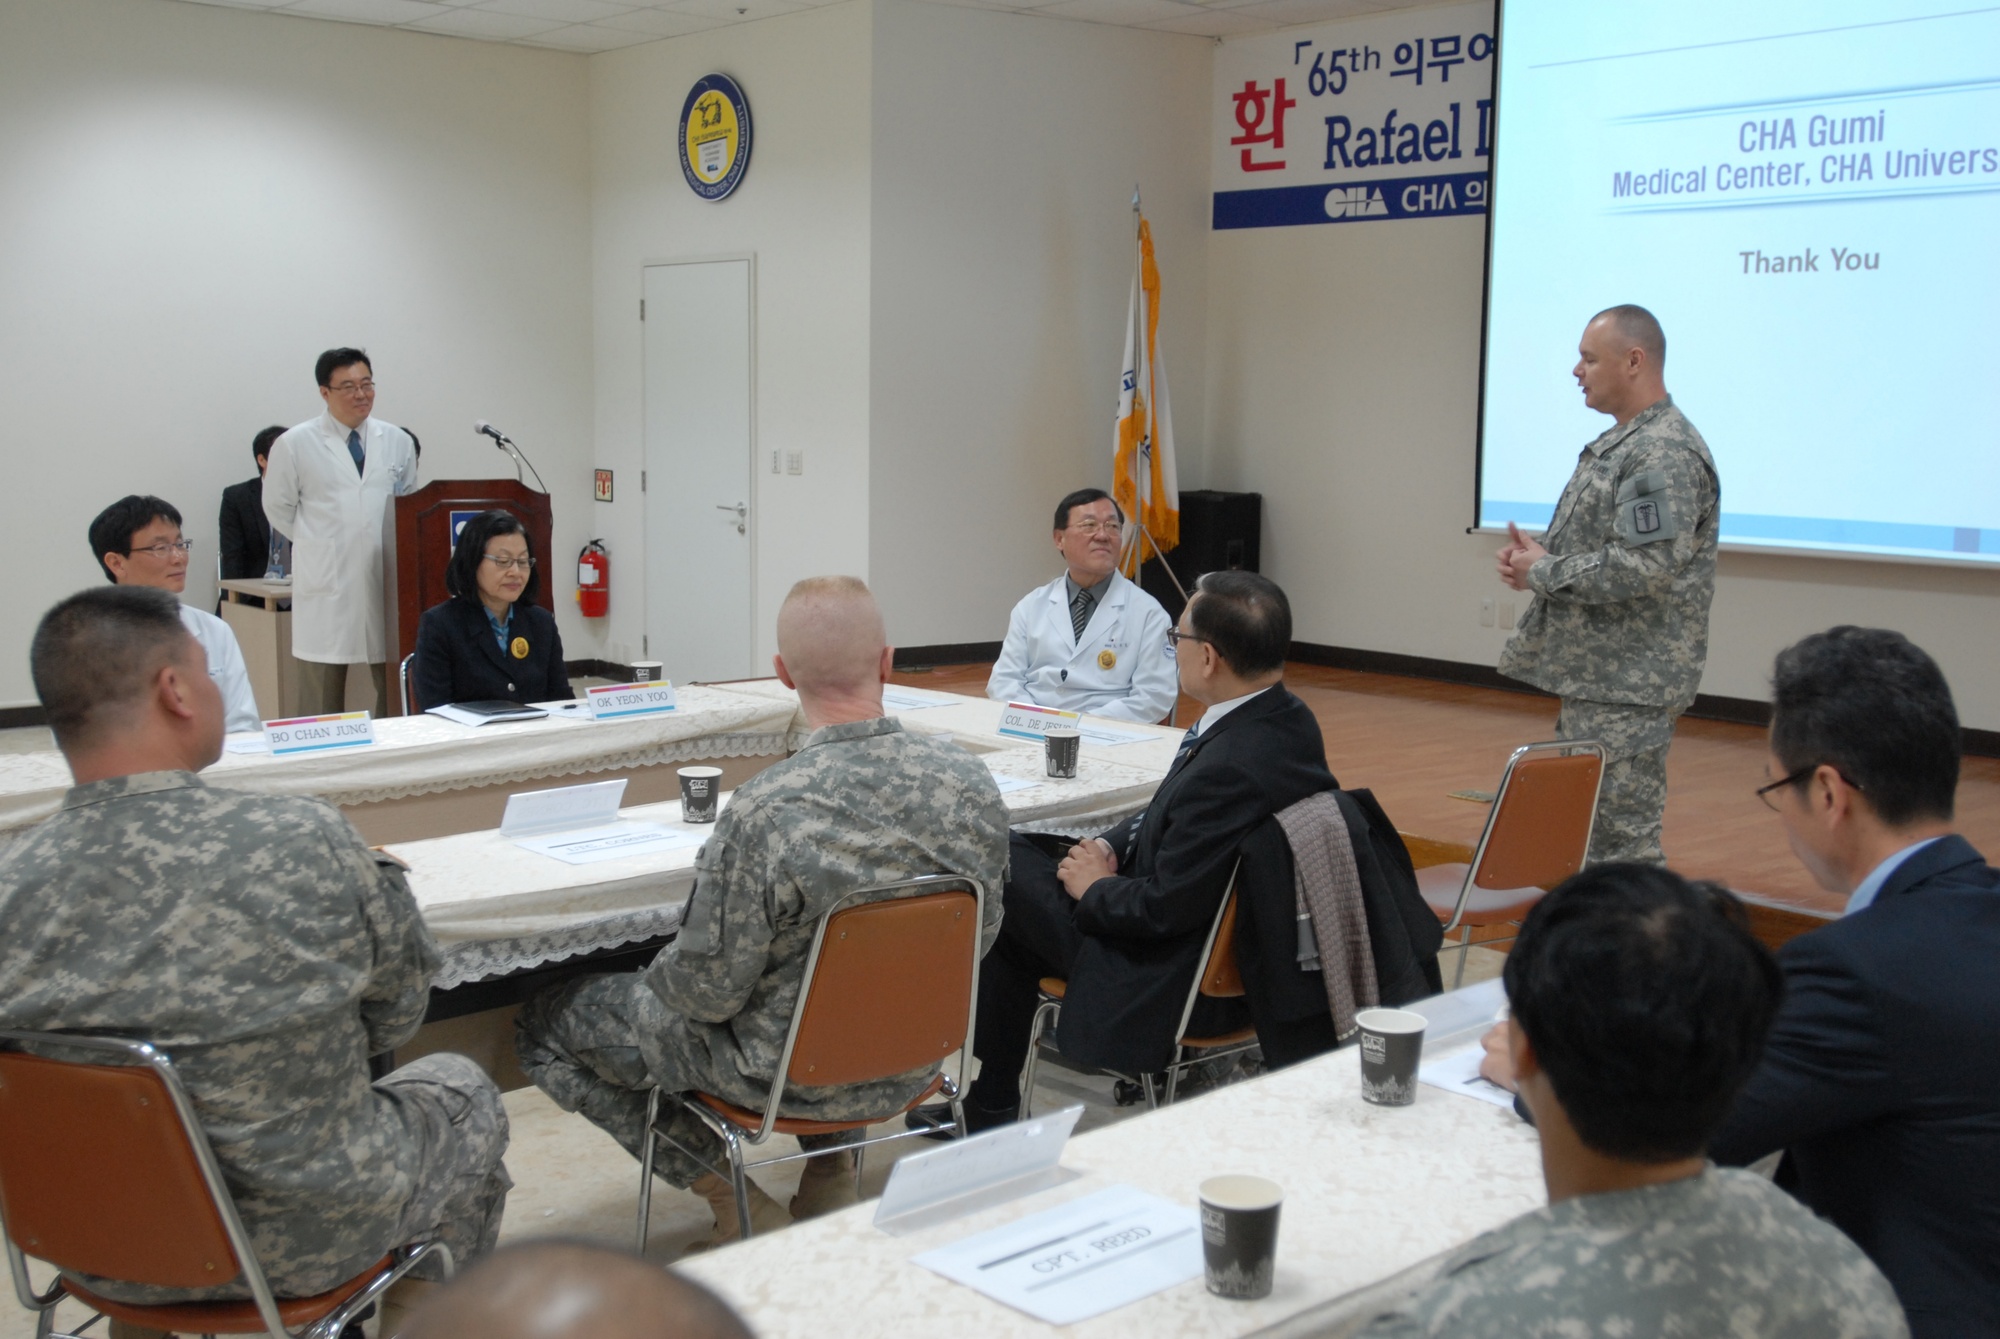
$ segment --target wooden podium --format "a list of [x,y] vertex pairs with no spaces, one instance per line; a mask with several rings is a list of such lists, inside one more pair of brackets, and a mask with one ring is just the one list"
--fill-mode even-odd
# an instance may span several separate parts
[[424,611],[449,598],[445,577],[459,523],[485,510],[506,510],[522,521],[541,580],[537,603],[554,613],[555,571],[551,546],[552,520],[549,496],[512,479],[436,481],[410,494],[393,499],[390,540],[384,554],[386,630],[389,650],[389,696],[394,712],[401,712],[401,697],[397,686],[398,666],[415,648],[419,620]]

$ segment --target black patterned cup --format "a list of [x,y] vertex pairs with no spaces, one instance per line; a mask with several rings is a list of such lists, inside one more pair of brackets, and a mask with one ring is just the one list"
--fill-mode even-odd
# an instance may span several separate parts
[[631,682],[638,683],[660,682],[663,678],[663,662],[652,660],[640,660],[630,663]]
[[709,823],[716,821],[722,769],[715,767],[691,766],[678,769],[684,823]]
[[1230,1299],[1253,1300],[1269,1296],[1273,1287],[1277,1235],[1283,1191],[1276,1183],[1257,1176],[1233,1174],[1204,1179],[1198,1190],[1204,1251],[1206,1288],[1212,1293]]
[[1426,1017],[1413,1011],[1385,1008],[1362,1009],[1355,1017],[1360,1033],[1362,1099],[1378,1105],[1399,1106],[1414,1104]]
[[1080,732],[1073,728],[1053,728],[1044,734],[1046,767],[1046,775],[1057,778],[1075,778],[1078,773],[1080,746]]

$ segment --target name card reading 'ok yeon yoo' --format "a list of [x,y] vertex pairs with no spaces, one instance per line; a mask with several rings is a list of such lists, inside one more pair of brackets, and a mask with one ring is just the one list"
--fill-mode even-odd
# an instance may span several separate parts
[[604,685],[587,689],[587,700],[593,720],[605,720],[645,714],[675,711],[677,703],[672,681],[648,682]]
[[1001,714],[998,732],[1004,735],[1040,741],[1050,730],[1061,728],[1076,729],[1082,720],[1079,713],[1052,709],[1025,703],[1011,702],[1005,705]]
[[264,735],[270,753],[275,756],[366,745],[375,743],[371,713],[364,710],[338,714],[268,721],[264,723]]

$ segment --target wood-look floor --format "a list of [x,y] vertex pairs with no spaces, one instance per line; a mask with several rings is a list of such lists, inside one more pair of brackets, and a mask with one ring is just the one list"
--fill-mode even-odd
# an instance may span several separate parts
[[[1511,749],[1553,736],[1557,705],[1553,699],[1426,680],[1293,664],[1285,675],[1288,687],[1314,710],[1324,735],[1329,763],[1344,787],[1371,789],[1400,829],[1429,837],[1467,843],[1478,840],[1488,805],[1449,797],[1454,790],[1492,791]],[[1663,842],[1671,865],[1687,875],[1717,880],[1740,891],[1807,908],[1837,912],[1844,900],[1819,889],[1790,853],[1780,821],[1752,793],[1763,782],[1764,732],[1751,726],[1682,719],[1668,757],[1669,791]],[[1958,791],[1958,829],[1991,858],[2000,858],[2000,759],[1967,758]],[[991,665],[975,663],[896,675],[901,682],[980,696]],[[1177,720],[1192,723],[1195,704],[1184,696]]]

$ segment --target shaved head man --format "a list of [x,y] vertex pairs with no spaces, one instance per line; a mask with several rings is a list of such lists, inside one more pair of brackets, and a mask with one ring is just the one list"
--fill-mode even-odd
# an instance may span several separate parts
[[[818,920],[849,892],[941,873],[977,878],[986,889],[985,943],[997,930],[1009,821],[992,775],[975,757],[950,744],[908,733],[883,713],[882,688],[893,664],[881,613],[865,583],[831,575],[799,582],[778,612],[776,674],[797,692],[810,735],[797,753],[743,783],[728,800],[697,859],[697,879],[676,938],[642,974],[587,976],[532,997],[519,1015],[517,1047],[525,1071],[566,1110],[580,1112],[638,1156],[649,1088],[662,1090],[654,1166],[659,1175],[706,1198],[716,1216],[715,1245],[740,1236],[739,1213],[719,1140],[682,1102],[697,1091],[758,1112],[767,1105]],[[750,1181],[746,1204],[751,1229],[760,1231],[855,1203],[854,1159],[843,1144],[859,1132],[802,1136],[809,1160],[788,1211]],[[908,1107],[930,1085],[934,1067],[860,1084],[788,1089],[781,1114],[830,1122],[882,1118]]]
[[1561,698],[1557,738],[1596,741],[1605,749],[1605,771],[1589,852],[1589,861],[1661,861],[1667,754],[1677,717],[1693,703],[1704,668],[1717,553],[1720,481],[1707,444],[1666,391],[1663,376],[1666,341],[1659,321],[1644,307],[1628,304],[1605,308],[1586,323],[1572,372],[1587,408],[1614,418],[1614,425],[1584,447],[1542,537],[1529,537],[1510,521],[1508,542],[1495,555],[1502,584],[1532,597],[1498,663],[1502,673]]
[[610,1248],[592,1243],[549,1240],[507,1246],[430,1297],[401,1332],[401,1339],[751,1339],[752,1332],[727,1305],[701,1285]]

